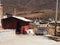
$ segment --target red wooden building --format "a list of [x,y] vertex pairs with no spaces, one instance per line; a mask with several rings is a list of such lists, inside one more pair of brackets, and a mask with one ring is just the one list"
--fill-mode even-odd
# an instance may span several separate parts
[[[2,27],[5,29],[15,29],[21,31],[22,34],[24,31],[24,30],[28,30],[29,28],[29,22],[31,22],[31,20],[29,20],[23,17],[13,16],[8,18],[7,17],[3,18],[2,21]],[[23,31],[22,32],[22,30],[23,30]]]

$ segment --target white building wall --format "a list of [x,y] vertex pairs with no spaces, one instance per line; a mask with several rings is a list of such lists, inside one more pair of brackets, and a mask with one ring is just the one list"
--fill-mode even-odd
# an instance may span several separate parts
[[1,0],[0,1],[0,29],[2,27],[1,20],[3,16],[3,5],[1,4]]

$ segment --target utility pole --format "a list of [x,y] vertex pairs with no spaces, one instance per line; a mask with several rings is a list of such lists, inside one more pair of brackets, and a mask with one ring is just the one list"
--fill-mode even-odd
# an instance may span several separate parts
[[1,0],[0,1],[0,18],[2,18],[3,14],[3,6],[1,2]]
[[57,23],[58,11],[58,0],[56,0],[56,11],[55,22],[55,35],[56,37],[57,27]]
[[14,15],[16,15],[16,8],[14,8]]

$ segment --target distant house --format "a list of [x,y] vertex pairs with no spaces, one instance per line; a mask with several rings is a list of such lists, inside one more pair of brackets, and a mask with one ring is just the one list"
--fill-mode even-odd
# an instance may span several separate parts
[[31,26],[33,29],[36,35],[42,35],[40,34],[44,35],[47,34],[47,27],[48,23],[46,22],[41,22],[37,23],[32,23]]
[[5,29],[12,29],[23,30],[24,27],[24,30],[28,30],[29,28],[29,22],[30,22],[32,21],[23,17],[14,16],[6,18],[8,17],[6,16],[4,16],[2,20],[2,27]]

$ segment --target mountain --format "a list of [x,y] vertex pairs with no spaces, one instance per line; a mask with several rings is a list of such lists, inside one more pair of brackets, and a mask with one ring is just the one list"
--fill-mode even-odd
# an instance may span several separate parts
[[[54,15],[55,15],[56,7],[56,0],[2,0],[2,2],[4,9],[4,13],[7,13],[5,12],[9,13],[13,13],[15,8],[17,12],[19,12],[23,11],[23,12],[27,11],[28,14],[29,11],[32,12],[36,11],[40,13],[41,12],[43,12],[43,15],[47,15],[45,14],[51,15],[49,14]],[[59,1],[59,11],[60,9],[60,0]],[[36,16],[39,15],[41,14],[35,14],[37,15],[33,14],[31,14]],[[44,11],[41,11],[42,10]],[[46,10],[47,10],[47,11],[46,12]],[[52,12],[51,13],[51,11],[52,11]],[[30,14],[29,13],[29,15],[30,15]]]
[[[53,9],[54,10],[56,6],[56,0],[2,0],[2,2],[4,6],[4,8],[9,9],[7,8],[11,9],[15,8],[20,11],[32,11],[44,9]],[[59,7],[60,5],[60,0],[59,1]],[[60,7],[59,8],[60,10]]]

